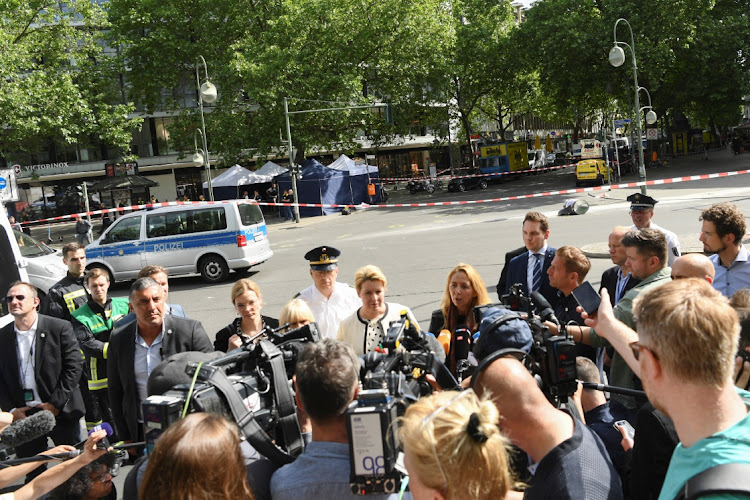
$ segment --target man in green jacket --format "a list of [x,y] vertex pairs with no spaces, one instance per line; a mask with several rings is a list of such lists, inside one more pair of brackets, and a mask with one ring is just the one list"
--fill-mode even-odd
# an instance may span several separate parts
[[114,425],[108,397],[107,370],[107,358],[109,341],[116,319],[128,314],[128,300],[124,298],[108,298],[108,291],[110,284],[108,271],[100,268],[93,268],[86,274],[86,283],[91,296],[87,302],[72,313],[74,331],[84,354],[88,381],[89,396],[86,400],[86,424],[89,429],[106,421]]

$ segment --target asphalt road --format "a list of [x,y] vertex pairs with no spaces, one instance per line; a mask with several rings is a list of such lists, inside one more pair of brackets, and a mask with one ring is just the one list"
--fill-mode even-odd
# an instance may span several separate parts
[[[638,189],[632,188],[604,193],[600,191],[517,200],[438,207],[376,208],[355,211],[349,216],[335,215],[303,219],[299,224],[270,219],[268,231],[274,255],[268,262],[251,269],[249,276],[258,283],[263,294],[264,314],[277,317],[284,304],[296,293],[310,284],[309,268],[303,256],[307,250],[320,245],[334,246],[343,252],[339,262],[339,281],[352,283],[355,271],[362,265],[375,264],[382,268],[388,278],[387,299],[410,306],[419,321],[426,325],[432,311],[438,307],[448,271],[459,262],[468,262],[478,269],[493,297],[506,252],[521,245],[521,222],[526,211],[539,210],[551,217],[550,246],[573,245],[582,247],[593,257],[606,255],[606,239],[613,225],[631,225],[626,197]],[[649,194],[659,200],[654,221],[678,234],[683,250],[702,251],[698,236],[700,210],[718,201],[733,201],[749,214],[750,176],[741,175],[700,181],[667,184],[648,188]],[[227,283],[207,285],[197,275],[170,279],[170,301],[182,304],[190,317],[201,321],[210,337],[235,318],[229,297],[230,288],[237,276],[232,273]],[[572,168],[489,185],[488,189],[460,193],[410,194],[402,189],[391,193],[390,203],[479,200],[575,188]],[[676,159],[670,169],[648,169],[647,176],[651,179],[750,169],[750,155],[733,156],[728,149],[711,153],[709,161],[697,156]],[[591,208],[585,215],[561,217],[556,214],[568,198],[587,200]],[[601,273],[612,263],[606,258],[592,258],[592,269],[587,279],[597,286]],[[114,291],[118,295],[126,295],[129,283],[119,283]]]

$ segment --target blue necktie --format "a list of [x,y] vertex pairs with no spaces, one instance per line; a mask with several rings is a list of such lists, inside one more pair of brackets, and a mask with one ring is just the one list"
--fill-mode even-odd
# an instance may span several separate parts
[[535,259],[536,257],[536,262],[533,274],[532,289],[530,292],[539,291],[541,287],[542,277],[542,261],[543,255],[539,254],[534,254]]

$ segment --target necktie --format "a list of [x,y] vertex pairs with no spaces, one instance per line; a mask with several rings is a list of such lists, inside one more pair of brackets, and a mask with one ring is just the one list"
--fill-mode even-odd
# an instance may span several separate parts
[[542,277],[542,254],[533,254],[536,259],[536,263],[534,269],[533,275],[532,290],[529,292],[539,291],[541,287]]

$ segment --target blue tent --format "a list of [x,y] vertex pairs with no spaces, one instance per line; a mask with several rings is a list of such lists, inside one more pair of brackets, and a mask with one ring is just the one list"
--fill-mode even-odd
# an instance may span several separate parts
[[[325,166],[313,159],[303,161],[301,172],[302,178],[297,181],[299,203],[320,204],[352,204],[369,203],[370,199],[367,193],[368,176],[366,172],[358,175],[350,175],[350,171],[343,169],[332,169]],[[340,212],[343,208],[323,207],[300,207],[300,216],[305,217],[324,215]],[[280,190],[286,190],[291,189],[291,180],[289,172],[275,177]],[[373,183],[377,178],[377,174],[370,173],[369,178]],[[379,195],[373,197],[373,203],[379,203]]]

